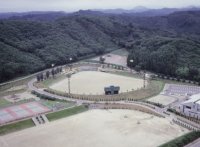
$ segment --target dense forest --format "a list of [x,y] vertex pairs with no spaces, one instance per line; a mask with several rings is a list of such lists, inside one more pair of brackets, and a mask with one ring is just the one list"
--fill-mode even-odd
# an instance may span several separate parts
[[[149,70],[167,75],[178,76],[181,78],[200,81],[200,28],[200,11],[177,12],[169,15],[163,16],[148,17],[131,15],[132,14],[108,14],[92,11],[82,11],[74,13],[65,15],[61,13],[38,14],[15,17],[0,20],[0,56],[1,54],[0,63],[0,82],[6,81],[14,78],[18,76],[26,75],[49,67],[53,64],[59,65],[69,63],[71,58],[75,61],[92,56],[98,55],[123,47],[127,48],[130,53],[128,60],[128,66]],[[134,60],[133,64],[129,63],[130,58]]]

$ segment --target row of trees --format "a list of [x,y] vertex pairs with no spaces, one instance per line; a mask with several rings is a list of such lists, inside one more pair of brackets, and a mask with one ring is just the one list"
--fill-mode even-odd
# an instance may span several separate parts
[[49,71],[48,69],[45,73],[41,73],[36,76],[38,82],[41,81],[48,79],[51,77],[55,78],[55,74],[56,75],[62,72],[62,67],[59,67],[55,68],[54,70],[54,68],[51,70]]

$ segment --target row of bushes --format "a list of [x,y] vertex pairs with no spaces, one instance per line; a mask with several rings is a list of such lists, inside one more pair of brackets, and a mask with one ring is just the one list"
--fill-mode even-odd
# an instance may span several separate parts
[[189,83],[193,84],[200,85],[200,82],[197,82],[189,80],[178,78],[168,76],[161,74],[157,75],[152,77],[153,79],[157,77],[162,79],[171,80],[177,81],[185,83]]
[[31,93],[42,99],[53,100],[53,101],[57,99],[56,98],[49,96],[41,94],[35,91],[32,91]]
[[179,112],[178,113],[175,109],[169,108],[166,110],[177,115],[185,118],[191,121],[198,123],[200,123],[200,120],[196,118],[183,115],[183,114]]
[[200,137],[200,131],[194,131],[189,133],[188,133],[175,139],[168,142],[158,147],[183,147],[188,144],[192,142]]
[[145,101],[141,101],[155,106],[162,108],[164,108],[164,105],[160,103],[150,102],[152,101],[147,101],[143,100]]

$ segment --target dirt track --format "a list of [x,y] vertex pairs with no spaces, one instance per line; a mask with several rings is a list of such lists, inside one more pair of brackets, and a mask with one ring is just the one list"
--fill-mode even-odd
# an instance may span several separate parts
[[43,125],[18,132],[10,134],[0,137],[0,146],[3,147],[45,147],[43,146],[50,147],[134,147],[154,147],[159,145],[174,138],[183,134],[187,132],[186,130],[174,124],[170,124],[168,120],[163,118],[153,117],[151,115],[136,111],[126,110],[90,110],[90,111],[56,121]]

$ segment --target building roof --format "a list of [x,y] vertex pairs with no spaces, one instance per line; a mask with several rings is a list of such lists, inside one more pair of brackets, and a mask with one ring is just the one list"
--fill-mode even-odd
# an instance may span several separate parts
[[118,86],[108,86],[110,87],[105,87],[104,90],[107,91],[119,91],[120,87]]
[[183,104],[190,103],[195,103],[200,104],[200,93],[198,94],[192,95],[189,100],[188,100],[184,102],[183,103]]

